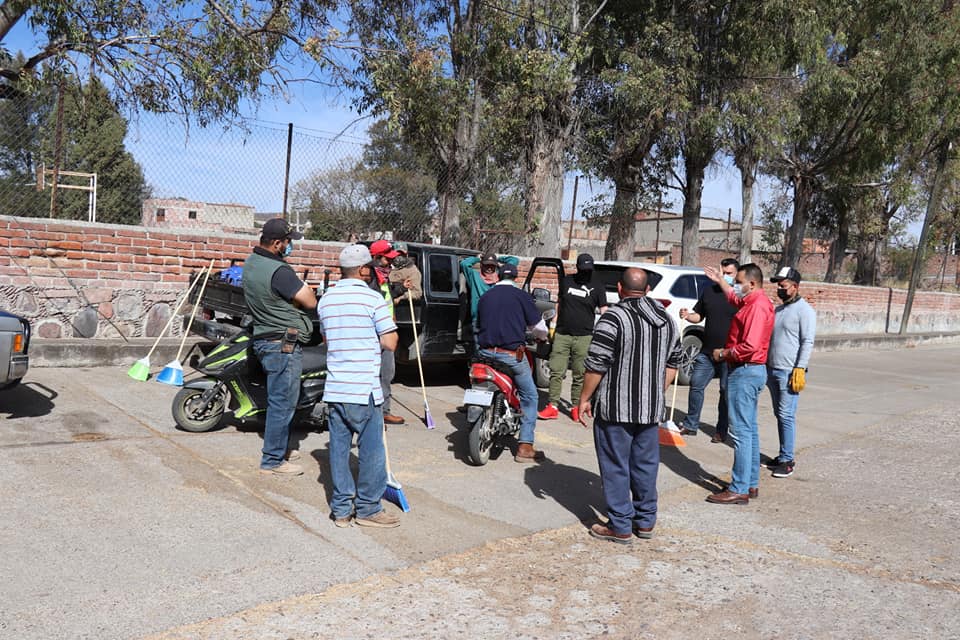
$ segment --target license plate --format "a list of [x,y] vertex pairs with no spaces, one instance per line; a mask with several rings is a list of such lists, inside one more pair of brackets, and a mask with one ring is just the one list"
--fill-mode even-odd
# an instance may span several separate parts
[[480,389],[467,389],[464,394],[463,405],[474,405],[487,407],[491,405],[494,395],[493,391]]

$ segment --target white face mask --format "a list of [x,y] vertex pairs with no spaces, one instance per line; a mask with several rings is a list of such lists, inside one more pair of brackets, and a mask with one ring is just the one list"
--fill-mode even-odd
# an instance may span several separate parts
[[744,290],[742,285],[736,282],[733,286],[734,294],[739,298],[745,297],[746,293]]

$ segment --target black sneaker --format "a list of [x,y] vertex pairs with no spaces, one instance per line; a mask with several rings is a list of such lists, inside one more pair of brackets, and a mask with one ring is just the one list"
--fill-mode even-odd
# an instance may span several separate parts
[[794,473],[795,461],[788,461],[782,463],[772,471],[772,476],[778,478],[785,478],[790,476]]
[[765,467],[772,470],[775,469],[781,465],[781,462],[779,456],[772,459],[764,464]]

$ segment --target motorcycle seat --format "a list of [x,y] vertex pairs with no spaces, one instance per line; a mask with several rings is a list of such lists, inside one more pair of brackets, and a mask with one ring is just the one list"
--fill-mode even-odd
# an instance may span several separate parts
[[326,344],[304,347],[302,350],[302,369],[303,373],[310,373],[326,370],[326,363],[327,351]]
[[513,371],[509,365],[498,360],[478,356],[471,360],[471,364],[477,363],[487,365],[494,369],[511,377],[513,376]]

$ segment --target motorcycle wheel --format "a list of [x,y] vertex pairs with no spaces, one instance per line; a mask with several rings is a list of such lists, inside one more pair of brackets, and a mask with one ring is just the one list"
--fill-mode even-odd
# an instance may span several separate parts
[[194,407],[199,401],[205,390],[199,389],[184,388],[177,393],[172,404],[172,416],[177,425],[183,430],[196,433],[206,432],[216,427],[220,422],[224,414],[226,406],[225,393],[221,391],[211,402],[206,411],[199,413]]
[[488,462],[495,440],[494,409],[499,398],[495,397],[489,408],[485,409],[481,415],[473,424],[468,438],[469,448],[469,456],[472,463],[477,466],[483,466]]

